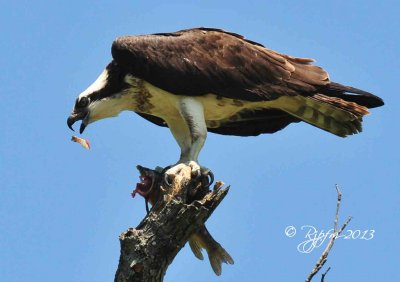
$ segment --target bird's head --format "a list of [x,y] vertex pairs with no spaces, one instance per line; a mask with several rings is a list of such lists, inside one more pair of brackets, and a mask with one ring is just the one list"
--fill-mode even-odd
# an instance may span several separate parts
[[68,127],[73,131],[73,125],[76,121],[81,120],[80,133],[84,131],[87,125],[101,119],[117,116],[122,111],[127,109],[125,95],[130,86],[125,80],[126,72],[113,60],[103,71],[96,81],[91,85],[77,97],[74,107],[67,121]]

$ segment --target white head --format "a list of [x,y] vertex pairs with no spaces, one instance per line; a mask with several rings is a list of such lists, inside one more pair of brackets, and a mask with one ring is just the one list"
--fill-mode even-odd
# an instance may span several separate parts
[[128,108],[125,95],[132,86],[126,82],[125,77],[127,72],[114,61],[112,61],[103,71],[96,81],[80,94],[76,100],[74,107],[67,121],[68,126],[73,130],[72,126],[77,120],[82,120],[80,131],[82,134],[87,125],[101,119],[117,116],[121,111],[129,109]]

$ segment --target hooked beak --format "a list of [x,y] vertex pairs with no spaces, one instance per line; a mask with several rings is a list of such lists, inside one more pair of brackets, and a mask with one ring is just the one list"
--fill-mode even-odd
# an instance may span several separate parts
[[73,127],[72,127],[75,122],[79,120],[83,120],[82,121],[80,128],[80,133],[82,134],[84,131],[87,125],[86,122],[88,114],[87,112],[82,112],[78,113],[72,112],[70,116],[68,117],[67,122],[68,127],[73,131],[74,131]]

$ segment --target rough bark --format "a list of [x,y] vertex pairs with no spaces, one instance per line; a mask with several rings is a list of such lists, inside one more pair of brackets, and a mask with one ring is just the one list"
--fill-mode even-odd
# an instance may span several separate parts
[[164,182],[162,173],[151,170],[154,176],[153,191],[158,191],[154,205],[148,214],[136,228],[130,228],[120,235],[121,250],[118,268],[116,272],[114,281],[119,282],[148,281],[162,281],[168,267],[192,234],[200,229],[226,195],[230,187],[221,190],[222,184],[216,185],[211,192],[204,183],[192,179],[190,167],[186,167],[173,177],[172,186],[168,187]]

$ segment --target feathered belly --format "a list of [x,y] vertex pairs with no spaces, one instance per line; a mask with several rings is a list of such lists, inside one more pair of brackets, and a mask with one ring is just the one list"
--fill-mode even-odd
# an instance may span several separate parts
[[[206,123],[212,127],[212,125],[224,120],[235,119],[240,112],[246,110],[255,110],[263,108],[268,108],[272,103],[268,101],[260,102],[253,102],[226,98],[213,94],[205,94],[207,95],[192,97],[192,98],[200,102],[203,106]],[[163,90],[152,85],[144,81],[145,91],[138,95],[137,102],[137,111],[157,116],[164,119],[175,119],[180,118],[179,107],[180,100],[187,96],[176,95]]]

